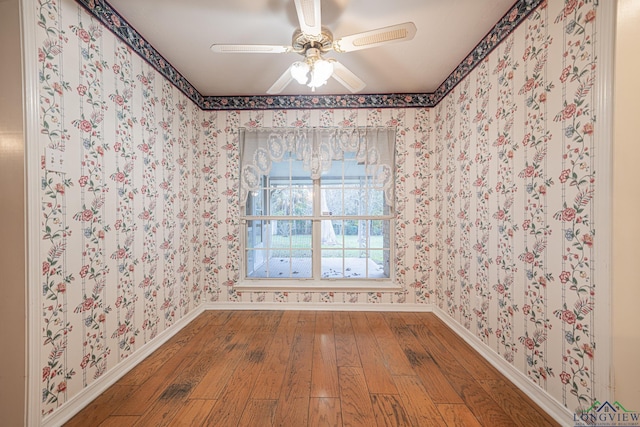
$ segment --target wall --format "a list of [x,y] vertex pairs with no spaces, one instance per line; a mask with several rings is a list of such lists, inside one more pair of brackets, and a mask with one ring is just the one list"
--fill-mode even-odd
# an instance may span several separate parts
[[[73,0],[39,2],[32,18],[37,21],[38,89],[40,115],[37,145],[42,161],[39,177],[33,177],[32,187],[36,187],[40,197],[39,226],[41,302],[40,351],[41,408],[44,418],[78,396],[96,381],[114,370],[125,360],[148,346],[202,304],[202,264],[198,261],[203,226],[200,213],[201,182],[200,109],[129,48],[101,26]],[[61,151],[64,163],[60,171],[45,169],[45,157],[51,150]]]
[[[62,173],[41,168],[37,182],[40,200],[41,347],[42,411],[45,419],[160,336],[206,302],[322,307],[436,306],[438,312],[477,338],[492,354],[514,367],[571,412],[589,407],[595,399],[598,358],[594,331],[598,306],[593,259],[598,244],[594,211],[599,199],[596,193],[594,89],[598,77],[594,38],[598,11],[593,2],[555,1],[542,5],[435,108],[235,111],[202,111],[113,35],[105,31],[72,0],[59,3],[41,3],[37,12],[40,109],[38,149],[43,158],[49,148],[64,151]],[[242,126],[352,126],[357,125],[397,125],[397,218],[395,236],[398,247],[395,268],[401,292],[243,292],[236,288],[240,265],[238,193],[238,129]]]
[[613,337],[615,380],[615,399],[633,410],[640,408],[640,372],[637,359],[640,352],[640,329],[635,326],[634,317],[637,313],[637,302],[640,298],[640,283],[636,269],[637,263],[635,245],[640,234],[640,226],[636,213],[640,208],[640,193],[637,187],[637,160],[640,156],[637,128],[637,100],[640,95],[640,83],[637,77],[637,71],[640,66],[640,60],[637,54],[637,42],[640,38],[640,0],[619,0],[618,7],[617,32],[615,58],[615,101],[613,178],[614,182],[613,263]]
[[606,265],[594,259],[598,243],[596,209],[601,197],[595,190],[603,172],[595,173],[599,153],[595,119],[598,73],[596,26],[598,11],[595,2],[553,1],[542,5],[433,110],[433,148],[435,159],[435,211],[443,214],[435,219],[434,301],[443,313],[483,342],[490,351],[513,366],[571,411],[588,410],[596,399],[606,400],[598,392],[597,380],[607,384],[607,372],[595,372],[599,358],[607,354],[594,351],[602,339],[603,348],[607,346],[607,336],[596,336],[599,295],[608,300],[606,283],[596,291],[596,269]]
[[2,200],[0,211],[0,233],[3,243],[0,247],[0,263],[2,295],[0,299],[0,335],[6,343],[11,343],[11,351],[3,350],[0,355],[0,412],[6,425],[20,425],[24,423],[26,387],[26,307],[25,294],[26,272],[25,256],[26,252],[25,225],[25,187],[24,182],[25,172],[22,95],[19,0],[0,0],[0,59],[0,74],[2,78],[0,82],[0,192]]

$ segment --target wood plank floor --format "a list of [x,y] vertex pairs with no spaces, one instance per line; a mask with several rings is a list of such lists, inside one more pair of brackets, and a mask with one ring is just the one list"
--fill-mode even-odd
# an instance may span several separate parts
[[545,426],[558,425],[433,314],[418,313],[295,311],[206,311],[70,420],[66,426],[356,426]]

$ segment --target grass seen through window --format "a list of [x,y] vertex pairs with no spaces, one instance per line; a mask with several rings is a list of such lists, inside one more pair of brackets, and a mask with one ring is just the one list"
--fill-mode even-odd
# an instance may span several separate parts
[[[327,258],[336,257],[341,258],[343,257],[366,258],[367,254],[364,248],[360,248],[357,235],[343,235],[337,234],[336,238],[339,243],[344,242],[344,245],[322,245],[322,257]],[[311,234],[296,235],[288,236],[275,235],[271,236],[272,248],[280,248],[307,249],[311,247]],[[383,249],[383,236],[369,236],[369,249]],[[369,257],[376,263],[381,264],[383,260],[381,250],[374,250],[369,253]],[[289,252],[284,250],[272,249],[271,256],[275,258],[289,256]],[[326,249],[337,248],[334,250],[328,250]],[[341,248],[344,247],[344,252]]]

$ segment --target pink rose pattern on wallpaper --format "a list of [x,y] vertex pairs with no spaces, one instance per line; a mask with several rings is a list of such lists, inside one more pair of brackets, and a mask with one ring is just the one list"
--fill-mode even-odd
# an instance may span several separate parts
[[456,248],[457,244],[455,240],[456,232],[458,228],[456,210],[456,204],[458,200],[457,185],[458,174],[455,167],[457,144],[463,142],[456,140],[454,133],[458,123],[454,97],[450,96],[443,100],[445,112],[444,141],[443,155],[444,159],[444,176],[443,183],[444,187],[440,190],[444,192],[443,197],[445,204],[443,223],[444,229],[444,246],[446,253],[446,265],[443,289],[448,315],[455,318],[458,311],[459,302],[457,292],[458,286],[456,262],[459,255]]
[[177,194],[178,202],[178,228],[180,232],[178,240],[178,281],[186,285],[180,287],[178,308],[181,316],[187,313],[191,300],[189,293],[188,287],[191,282],[191,273],[189,265],[191,259],[190,248],[190,232],[191,224],[189,220],[190,205],[189,186],[190,165],[188,161],[189,157],[189,147],[188,134],[190,125],[187,116],[187,105],[190,105],[186,99],[182,99],[176,103],[178,126],[177,138],[178,152],[177,160],[178,170],[178,190]]
[[156,218],[157,197],[156,171],[158,162],[155,156],[157,131],[154,110],[155,99],[154,88],[155,73],[144,69],[135,77],[142,92],[142,112],[139,121],[140,143],[135,146],[143,162],[141,187],[138,194],[142,201],[142,211],[136,216],[140,221],[143,237],[142,254],[140,261],[141,278],[137,286],[142,289],[144,305],[142,329],[145,342],[155,338],[158,333],[159,320],[157,300],[160,287],[157,278],[158,249],[156,245],[156,232],[159,225]]
[[493,228],[490,219],[488,200],[493,191],[489,186],[488,181],[489,168],[491,163],[492,157],[489,152],[489,132],[490,126],[493,122],[493,118],[487,111],[493,85],[489,79],[488,61],[486,60],[481,63],[476,72],[475,106],[476,112],[473,121],[476,126],[476,140],[475,161],[476,179],[474,183],[477,199],[476,203],[475,228],[476,241],[473,247],[477,262],[475,290],[477,301],[473,310],[476,317],[476,334],[484,343],[488,343],[489,338],[492,333],[493,329],[489,320],[489,308],[492,296],[489,284],[489,274],[490,260],[488,250],[490,232]]
[[495,122],[496,132],[491,143],[494,161],[492,166],[497,167],[494,197],[496,204],[492,214],[497,233],[497,254],[494,260],[497,268],[497,278],[492,287],[498,307],[498,320],[495,330],[495,335],[499,342],[498,352],[508,361],[512,363],[515,359],[515,352],[513,332],[514,317],[518,307],[514,302],[514,278],[516,267],[514,257],[514,232],[518,230],[514,223],[514,199],[518,188],[514,180],[514,158],[519,148],[518,143],[513,136],[514,115],[517,109],[513,95],[514,75],[518,68],[518,63],[512,58],[514,41],[513,36],[509,36],[498,48],[496,54],[498,61],[491,73],[495,78],[498,95]]
[[174,151],[176,140],[169,125],[175,121],[175,106],[173,100],[173,86],[164,79],[162,85],[162,97],[160,101],[162,109],[160,127],[160,132],[162,140],[162,159],[160,163],[162,174],[162,179],[159,186],[163,202],[163,207],[161,228],[162,232],[160,248],[162,252],[164,281],[161,287],[163,303],[160,308],[163,312],[164,328],[170,327],[175,321],[178,315],[179,290],[176,290],[177,277],[173,274],[175,270],[177,249],[174,241],[176,230],[176,215],[175,211],[176,203],[175,182],[174,182],[176,170]]
[[[65,151],[66,173],[54,173],[41,168],[43,313],[42,322],[42,414],[47,415],[194,308],[198,297],[187,277],[179,277],[175,245],[176,221],[192,221],[191,207],[181,216],[174,212],[178,176],[175,172],[176,154],[173,142],[178,129],[174,112],[181,101],[184,113],[184,129],[192,133],[187,150],[199,139],[192,121],[201,121],[202,112],[159,75],[77,6],[40,1],[37,19],[42,38],[38,53],[40,84],[41,146]],[[199,264],[194,268],[188,256],[194,249],[188,246],[182,249],[180,261],[198,277]],[[189,227],[177,231],[185,241],[198,245]],[[194,168],[189,154],[183,166],[186,172]],[[189,188],[191,178],[188,174],[179,181]],[[76,18],[72,24],[66,23],[69,10]],[[177,312],[175,295],[180,295],[181,312]],[[196,188],[191,197],[198,197],[201,191]]]
[[193,296],[193,306],[199,305],[203,296],[202,283],[202,245],[201,236],[203,235],[202,222],[202,206],[201,202],[202,186],[202,164],[200,142],[198,138],[201,134],[200,124],[202,120],[197,109],[191,109],[191,116],[192,130],[190,140],[192,163],[199,166],[192,169],[192,175],[190,191],[192,206],[191,211],[199,214],[191,216],[193,231],[191,241],[191,250],[193,258],[197,261],[192,264],[192,280],[191,293]]
[[81,22],[76,26],[69,26],[77,37],[80,51],[80,69],[78,87],[80,99],[79,117],[70,121],[77,130],[71,134],[70,143],[75,140],[80,141],[81,162],[80,175],[87,178],[86,184],[80,186],[80,207],[75,209],[74,220],[80,223],[82,239],[82,266],[78,274],[82,292],[82,299],[73,312],[82,315],[83,357],[80,365],[84,386],[88,385],[90,379],[98,378],[107,371],[107,357],[111,351],[105,338],[106,332],[106,316],[111,310],[106,298],[106,284],[109,267],[106,261],[105,236],[110,230],[105,217],[105,197],[108,190],[105,173],[105,165],[104,156],[109,147],[104,141],[104,112],[108,105],[103,96],[103,80],[102,75],[106,66],[101,50],[102,32],[99,26],[90,24],[87,31]]
[[559,180],[564,190],[562,194],[562,207],[555,210],[553,217],[562,228],[563,244],[562,271],[559,276],[563,292],[563,305],[554,309],[554,315],[562,321],[562,332],[564,336],[561,380],[564,384],[563,393],[569,393],[577,398],[580,407],[588,407],[591,403],[591,392],[594,380],[593,376],[595,343],[593,338],[595,290],[592,265],[595,230],[593,220],[595,179],[594,162],[591,154],[594,150],[593,134],[595,119],[592,112],[597,61],[593,39],[596,13],[589,1],[586,5],[576,0],[569,0],[554,22],[563,24],[563,68],[559,80],[564,87],[562,105],[553,120],[562,126],[562,145],[565,151],[562,157],[562,169]]
[[[68,343],[68,334],[73,332],[73,324],[69,319],[67,290],[74,280],[73,273],[68,271],[66,262],[68,238],[72,232],[66,216],[66,193],[74,185],[68,178],[55,174],[45,174],[42,178],[42,223],[41,238],[48,253],[42,254],[43,298],[42,314],[43,354],[48,353],[47,359],[43,362],[42,375],[42,401],[49,412],[67,400],[67,383],[73,379],[76,373],[73,367],[65,363]],[[64,151],[69,137],[62,101],[64,93],[72,91],[70,85],[61,79],[62,45],[69,41],[61,27],[58,11],[47,3],[40,4],[38,24],[48,36],[38,50],[38,56],[40,83],[39,94],[43,144],[48,148]],[[44,169],[44,155],[41,167]]]
[[526,213],[521,226],[524,234],[524,250],[518,258],[526,264],[523,273],[527,288],[522,312],[527,320],[524,325],[524,333],[519,337],[527,362],[527,374],[542,385],[554,373],[546,361],[548,331],[551,326],[547,311],[547,284],[553,280],[553,275],[547,271],[545,254],[550,231],[548,222],[547,189],[554,184],[554,179],[547,177],[547,152],[551,134],[548,129],[546,103],[548,94],[554,87],[553,81],[549,81],[547,67],[547,53],[552,40],[548,33],[547,9],[537,10],[526,23],[526,46],[522,58],[525,82],[518,91],[518,95],[525,97],[526,124],[526,133],[521,143],[524,157],[524,167],[517,175],[525,184],[525,197],[522,205]]
[[433,294],[431,275],[433,268],[431,260],[433,244],[429,238],[434,223],[431,213],[431,207],[433,200],[431,193],[433,174],[431,165],[432,153],[429,149],[429,142],[431,138],[431,131],[429,110],[425,109],[416,110],[415,122],[413,128],[415,142],[409,145],[409,151],[413,153],[413,169],[412,178],[415,183],[414,188],[409,193],[415,204],[415,216],[407,226],[413,228],[413,234],[407,239],[412,242],[415,261],[412,268],[414,280],[410,285],[414,289],[416,302],[421,303],[429,303]]
[[[444,286],[445,274],[443,266],[443,261],[445,249],[443,245],[445,238],[444,233],[445,229],[444,216],[444,178],[445,157],[444,144],[436,144],[433,149],[434,153],[432,168],[434,176],[434,210],[433,215],[435,240],[433,245],[435,250],[433,263],[434,267],[434,293],[436,297],[435,303],[443,310],[444,304]],[[433,118],[434,128],[434,139],[442,140],[444,136],[444,121],[442,115],[446,99],[437,106],[432,114],[436,116]]]
[[[39,2],[40,145],[65,151],[66,174],[41,169],[42,375],[42,411],[46,416],[205,302],[349,304],[435,304],[570,410],[589,407],[595,397],[593,372],[596,344],[593,337],[595,293],[593,274],[595,175],[593,160],[595,122],[592,111],[597,68],[594,43],[596,8],[593,2],[555,1],[543,4],[435,108],[233,111],[203,111],[71,0],[55,3]],[[235,286],[240,275],[238,184],[239,152],[238,127],[351,126],[396,126],[396,274],[401,292],[239,292]]]
[[112,333],[111,338],[117,340],[117,348],[118,359],[124,359],[133,352],[139,329],[135,322],[135,304],[138,299],[135,289],[135,267],[139,262],[134,256],[134,239],[137,228],[133,211],[134,196],[138,191],[134,181],[134,153],[132,129],[137,120],[132,114],[132,97],[136,86],[131,69],[131,51],[124,46],[120,46],[116,49],[114,63],[111,68],[115,79],[115,91],[109,96],[118,119],[115,132],[116,136],[113,148],[115,155],[115,171],[110,177],[114,183],[117,196],[117,214],[114,229],[116,233],[116,249],[111,255],[111,259],[116,260],[117,296],[114,306],[118,316],[117,327]]
[[460,291],[459,306],[460,320],[465,329],[470,329],[473,320],[472,301],[472,293],[473,289],[470,272],[472,258],[471,239],[472,226],[470,208],[473,195],[471,183],[471,172],[474,160],[469,155],[471,143],[471,123],[470,112],[473,105],[469,91],[470,87],[470,79],[466,79],[461,84],[458,98],[456,100],[460,126],[454,149],[457,154],[458,169],[460,176],[458,195],[460,199],[457,211],[453,212],[458,219],[460,233],[459,252],[461,261],[457,271]]
[[223,267],[216,263],[219,258],[221,246],[219,231],[222,227],[223,221],[221,220],[220,207],[221,201],[219,187],[219,183],[224,182],[223,176],[219,174],[220,150],[218,144],[218,131],[215,126],[217,114],[213,113],[202,121],[201,125],[204,145],[203,155],[205,159],[202,171],[204,184],[203,191],[203,212],[202,216],[204,229],[203,252],[204,288],[205,298],[211,301],[220,301],[220,287],[218,281],[218,276]]

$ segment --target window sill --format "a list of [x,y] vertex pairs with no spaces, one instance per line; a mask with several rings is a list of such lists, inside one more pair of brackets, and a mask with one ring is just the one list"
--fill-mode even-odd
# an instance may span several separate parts
[[398,283],[390,280],[360,280],[356,281],[335,279],[337,280],[323,280],[319,282],[311,280],[306,281],[302,280],[246,280],[238,283],[234,288],[239,291],[276,292],[316,292],[320,291],[325,292],[397,292],[403,289]]

